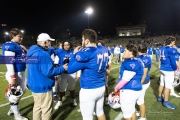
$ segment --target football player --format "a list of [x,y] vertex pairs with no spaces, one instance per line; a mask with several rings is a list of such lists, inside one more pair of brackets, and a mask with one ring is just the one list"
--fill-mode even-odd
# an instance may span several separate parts
[[[20,45],[22,41],[23,37],[21,32],[20,30],[16,28],[12,28],[10,32],[10,37],[11,41],[9,41],[3,44],[2,48],[2,52],[5,57],[11,58],[15,60],[14,62],[10,61],[5,61],[7,62],[6,67],[7,67],[6,78],[8,80],[9,84],[9,86],[15,86],[19,85],[22,89],[23,90],[23,94],[25,94],[26,88],[26,80],[24,72],[25,72],[26,66],[26,62],[24,61],[22,61],[18,63],[17,64],[16,59],[17,57],[23,59],[25,56],[25,50]],[[10,115],[14,114],[15,120],[26,120],[28,119],[20,115],[18,106],[19,102],[18,101],[13,103],[11,101],[10,104],[10,109],[7,114],[7,115],[11,116]]]
[[[58,78],[58,85],[60,93],[58,93],[58,101],[55,106],[54,109],[58,109],[62,104],[62,99],[65,94],[66,88],[67,86],[70,92],[71,98],[71,103],[70,101],[71,106],[77,106],[76,100],[75,97],[75,93],[76,73],[69,74],[63,73],[65,74],[61,74]],[[56,52],[56,61],[58,61],[59,65],[61,66],[67,63],[69,63],[70,57],[72,56],[73,52],[73,47],[71,42],[66,41],[62,43],[62,49],[57,51]],[[56,63],[58,62],[54,62]]]
[[174,88],[175,87],[179,85],[179,81],[178,83],[180,77],[179,74],[180,70],[179,72],[180,68],[180,66],[179,53],[176,46],[175,45],[173,46],[174,50],[175,52],[176,50],[175,57],[177,65],[177,70],[175,72],[175,76],[172,88],[171,89],[170,94],[171,96],[175,96],[175,97],[179,98],[180,96],[175,93]]
[[120,60],[122,63],[123,59],[124,48],[121,44],[120,46]]
[[118,83],[113,91],[116,92],[120,90],[120,101],[122,113],[125,120],[134,120],[136,119],[135,106],[136,102],[139,98],[142,92],[142,84],[141,82],[144,70],[143,63],[139,58],[136,58],[137,54],[138,56],[138,51],[136,45],[132,44],[127,44],[123,55],[124,60],[121,65],[120,70],[120,75],[118,79]]
[[83,117],[83,120],[93,120],[93,115],[94,109],[97,116],[98,120],[106,120],[103,108],[104,101],[105,83],[105,77],[104,77],[108,63],[109,59],[108,52],[107,48],[103,46],[96,46],[97,34],[94,30],[90,29],[85,29],[82,33],[82,46],[85,47],[78,52],[79,47],[76,47],[74,50],[73,56],[72,56],[69,64],[68,65],[69,68],[67,72],[69,73],[73,73],[79,70],[83,70],[82,71],[80,79],[80,87],[81,87],[79,95],[81,113]]
[[151,58],[152,60],[153,56],[153,50],[154,50],[152,46],[150,44],[147,49],[147,53]]
[[[51,57],[54,62],[55,56],[54,51],[56,50],[51,46],[48,46],[49,47],[47,51],[46,51]],[[47,41],[50,42],[50,45],[51,45],[51,41]]]
[[[51,42],[52,41],[48,40],[48,47],[47,45],[48,49],[46,52],[50,55],[50,56],[53,61],[55,60],[55,51],[54,47],[51,46]],[[57,101],[57,93],[56,92],[57,82],[55,82],[55,84],[53,88],[53,99],[56,103]],[[57,80],[57,77],[59,76],[55,76],[55,80]]]
[[138,120],[146,120],[145,115],[146,108],[145,105],[144,101],[145,93],[148,88],[150,85],[150,79],[149,72],[151,68],[152,61],[150,57],[146,52],[147,52],[147,45],[144,43],[140,44],[138,46],[138,59],[139,57],[142,61],[144,65],[144,73],[141,80],[142,85],[143,83],[142,88],[143,86],[141,94],[138,100],[137,101],[138,106],[139,104],[140,110],[140,119]]
[[[176,51],[171,47],[175,45],[175,41],[176,41],[174,37],[168,37],[165,41],[165,43],[166,45],[160,48],[160,64],[161,62],[160,68],[160,72],[161,74],[160,79],[160,83],[158,91],[159,91],[157,101],[159,102],[163,102],[163,106],[171,109],[175,109],[177,108],[168,102],[168,101],[170,90],[172,87],[172,86],[174,79],[175,70],[177,70],[176,59],[175,60]],[[164,94],[164,98],[163,99],[162,94]]]
[[[108,81],[108,77],[110,73],[111,67],[111,52],[112,51],[108,50],[109,60],[106,72],[105,76],[106,88],[104,96],[105,94],[105,102],[104,100],[106,106],[107,104],[108,106],[108,98],[109,92]],[[100,40],[96,42],[96,45],[105,46],[105,43],[102,41]],[[107,49],[108,49],[108,48],[107,47]]]

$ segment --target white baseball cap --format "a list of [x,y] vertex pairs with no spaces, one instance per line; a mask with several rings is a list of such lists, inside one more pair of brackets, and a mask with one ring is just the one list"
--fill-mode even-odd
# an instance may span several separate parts
[[54,41],[56,40],[52,38],[46,33],[43,33],[39,34],[39,35],[37,39],[37,41],[44,41],[51,40],[49,41]]

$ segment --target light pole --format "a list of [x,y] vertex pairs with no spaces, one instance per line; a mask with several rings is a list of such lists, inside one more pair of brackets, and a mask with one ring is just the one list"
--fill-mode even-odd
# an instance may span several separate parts
[[88,14],[88,30],[89,28],[89,15],[93,12],[92,8],[89,8],[84,12]]

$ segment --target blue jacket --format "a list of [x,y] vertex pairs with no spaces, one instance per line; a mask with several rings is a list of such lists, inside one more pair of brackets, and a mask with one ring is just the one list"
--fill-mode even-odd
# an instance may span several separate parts
[[34,61],[29,63],[27,69],[27,83],[30,90],[35,93],[42,93],[46,92],[51,91],[55,83],[54,76],[59,75],[63,72],[64,72],[64,68],[62,67],[56,67],[58,68],[53,67],[53,62],[51,58],[47,52],[43,50],[43,48],[36,45],[32,45],[28,51],[27,55],[29,60],[30,61],[31,58]]

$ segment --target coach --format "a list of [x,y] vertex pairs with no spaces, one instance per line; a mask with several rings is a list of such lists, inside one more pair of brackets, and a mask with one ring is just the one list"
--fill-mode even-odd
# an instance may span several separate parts
[[67,70],[67,66],[66,64],[62,67],[53,68],[53,62],[51,58],[47,52],[44,51],[48,50],[48,47],[50,42],[48,41],[54,41],[48,34],[44,33],[43,33],[39,35],[37,39],[37,45],[35,45],[31,46],[27,53],[28,59],[30,59],[34,61],[28,64],[28,66],[27,70],[29,71],[27,73],[28,77],[28,86],[32,93],[34,99],[33,116],[33,120],[51,120],[52,114],[52,87],[53,87],[55,83],[54,76],[57,75],[61,74],[65,70]]

